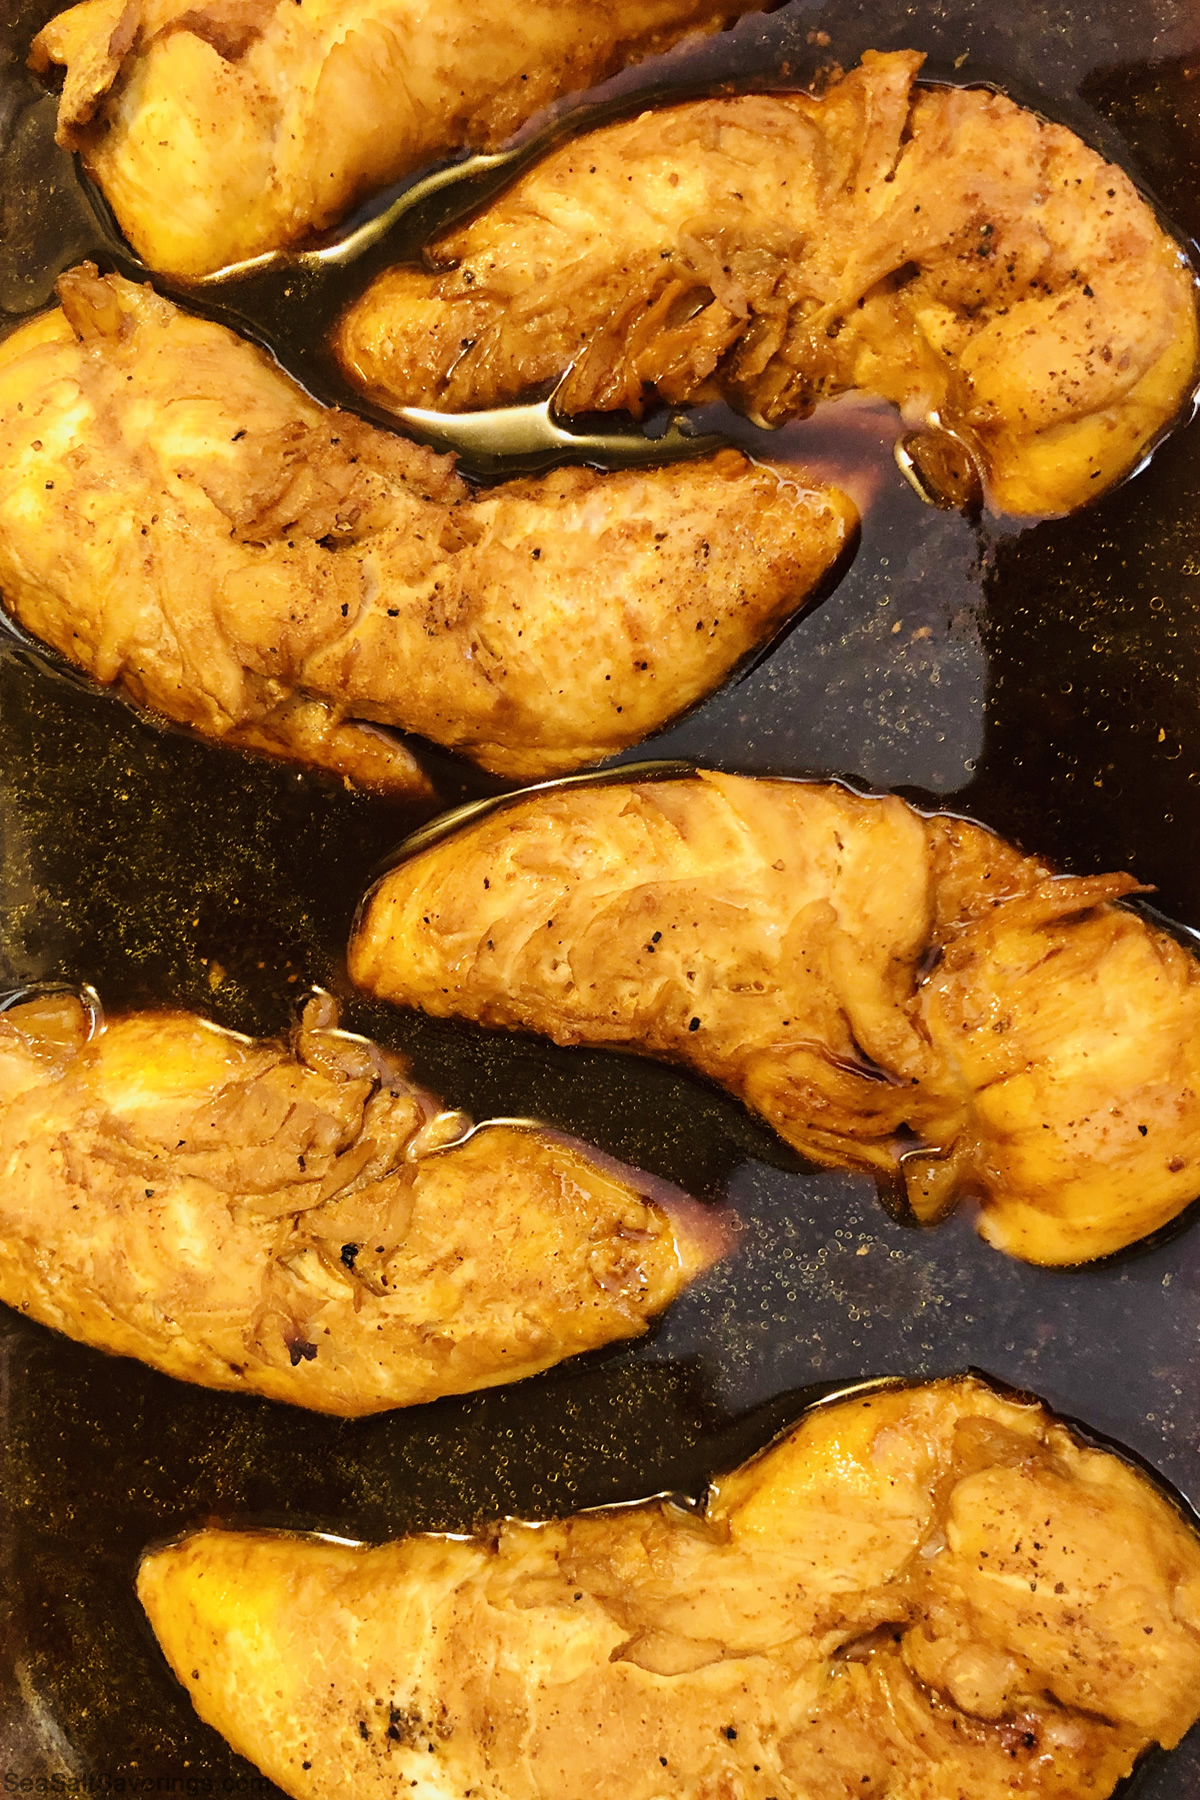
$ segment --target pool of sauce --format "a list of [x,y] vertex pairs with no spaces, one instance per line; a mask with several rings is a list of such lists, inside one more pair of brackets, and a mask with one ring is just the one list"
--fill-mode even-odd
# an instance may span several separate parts
[[[977,1241],[969,1210],[924,1233],[891,1219],[864,1178],[811,1168],[718,1091],[663,1067],[399,1014],[349,994],[341,961],[350,919],[371,873],[425,813],[162,729],[12,644],[0,645],[0,988],[47,980],[94,983],[110,1013],[132,1006],[187,1005],[240,1030],[277,1032],[313,982],[346,996],[346,1023],[409,1052],[416,1076],[475,1117],[536,1115],[706,1199],[727,1198],[746,1224],[738,1249],[682,1298],[653,1336],[515,1386],[366,1421],[337,1422],[251,1398],[211,1394],[78,1346],[0,1309],[0,1775],[178,1783],[163,1792],[275,1792],[197,1719],[162,1661],[132,1596],[132,1573],[144,1545],[211,1518],[381,1538],[412,1529],[458,1529],[503,1512],[542,1516],[667,1490],[691,1491],[762,1444],[822,1388],[884,1373],[926,1378],[977,1366],[1130,1447],[1191,1498],[1200,1499],[1200,1234],[1194,1228],[1093,1270],[1031,1270]],[[1073,872],[1131,868],[1181,929],[1200,931],[1200,427],[1186,424],[1133,479],[1075,517],[1018,526],[924,507],[895,467],[888,410],[851,400],[770,438],[724,421],[757,452],[843,479],[864,508],[861,547],[837,589],[739,680],[624,760],[677,756],[748,772],[837,774],[976,818]],[[1185,239],[1200,231],[1200,12],[1183,0],[931,0],[795,0],[777,13],[622,77],[605,92],[620,103],[728,80],[801,80],[822,60],[852,64],[864,48],[920,48],[938,78],[991,82],[1076,129],[1142,180]],[[21,66],[28,38],[54,9],[46,0],[16,0],[0,28],[0,325],[48,302],[56,272],[88,252],[119,262],[53,132],[53,104]],[[204,297],[237,311],[321,392],[321,326],[333,290],[275,284]],[[1197,1735],[1172,1757],[1151,1759],[1133,1782],[1140,1800],[1190,1800],[1200,1789]],[[500,783],[431,750],[441,808],[497,791]]]

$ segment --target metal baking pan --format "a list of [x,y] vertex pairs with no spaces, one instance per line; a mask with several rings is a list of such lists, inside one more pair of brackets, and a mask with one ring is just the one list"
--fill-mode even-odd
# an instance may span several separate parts
[[[699,1485],[794,1419],[809,1395],[872,1375],[936,1376],[976,1366],[1125,1445],[1192,1498],[1200,1498],[1200,1231],[1089,1270],[1046,1272],[1007,1261],[976,1240],[968,1209],[929,1232],[891,1220],[864,1178],[807,1168],[734,1103],[675,1070],[397,1014],[351,998],[346,1021],[408,1051],[419,1077],[477,1116],[538,1115],[704,1197],[728,1197],[746,1224],[737,1250],[678,1303],[654,1336],[519,1385],[365,1421],[340,1423],[255,1399],[211,1394],[79,1347],[5,1312],[0,1323],[0,1792],[274,1793],[196,1717],[153,1646],[132,1594],[134,1563],[145,1544],[211,1518],[377,1537],[511,1513],[538,1516]],[[844,478],[864,505],[863,541],[839,588],[748,674],[627,760],[661,756],[784,775],[834,772],[978,819],[1076,873],[1127,868],[1158,888],[1154,905],[1186,932],[1200,931],[1200,426],[1185,426],[1129,482],[1074,518],[1019,527],[925,508],[892,463],[890,422],[881,409],[854,406],[773,436],[763,448]],[[0,647],[0,988],[50,980],[94,983],[106,1006],[185,1004],[239,1029],[276,1031],[308,984],[347,991],[341,959],[350,918],[371,873],[423,815],[317,776],[202,745],[70,680],[12,640]],[[780,11],[625,78],[626,99],[733,79],[803,80],[820,56],[850,65],[864,48],[922,48],[937,79],[993,83],[1078,131],[1142,181],[1186,240],[1200,230],[1200,13],[1185,0],[911,0],[794,0]],[[106,242],[71,162],[52,146],[53,104],[22,67],[28,40],[55,8],[46,0],[7,0],[0,26],[0,325],[45,304],[55,272]],[[1139,1800],[1188,1800],[1200,1790],[1200,1734],[1172,1757],[1149,1761],[1133,1780]],[[462,763],[432,755],[445,807],[497,790]]]

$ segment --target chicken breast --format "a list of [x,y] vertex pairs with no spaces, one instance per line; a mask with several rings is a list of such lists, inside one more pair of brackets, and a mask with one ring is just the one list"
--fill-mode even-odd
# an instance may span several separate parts
[[349,953],[353,980],[382,997],[432,1013],[549,1034],[557,1043],[619,1046],[680,1063],[730,1089],[812,1160],[902,1179],[917,1216],[933,1220],[964,1192],[982,1198],[982,1235],[1008,1253],[1038,1263],[1074,1263],[1106,1255],[1165,1225],[1200,1194],[1200,963],[1165,934],[1111,902],[1136,889],[1131,877],[1059,878],[980,828],[946,816],[924,817],[896,798],[864,798],[839,787],[704,774],[693,779],[591,784],[543,793],[496,810],[400,863],[367,898]]
[[587,1800],[598,1792],[632,1800],[771,1800],[997,1800],[1016,1791],[1048,1800],[1104,1799],[1149,1743],[1176,1744],[1200,1711],[1200,1551],[1194,1525],[1118,1456],[1086,1447],[1036,1403],[1003,1399],[975,1379],[865,1393],[817,1410],[766,1452],[713,1486],[695,1513],[664,1501],[535,1526],[506,1521],[478,1539],[419,1536],[376,1548],[277,1534],[205,1530],[145,1557],[138,1592],[169,1661],[201,1715],[296,1800],[462,1800]]
[[67,70],[58,119],[58,142],[80,153],[132,245],[152,268],[187,278],[299,242],[331,225],[365,196],[462,147],[494,148],[553,99],[601,80],[628,62],[666,48],[689,32],[717,30],[744,13],[761,11],[768,0],[512,0],[505,6],[460,0],[429,7],[414,0],[186,0],[85,0],[52,20],[34,41],[31,65],[42,72],[59,63]]
[[1126,176],[1066,131],[987,89],[915,88],[921,55],[873,53],[822,95],[771,93],[687,102],[583,135],[545,158],[481,213],[433,244],[431,269],[399,268],[379,278],[344,318],[337,347],[348,376],[382,403],[473,409],[499,403],[566,376],[556,400],[562,412],[640,408],[651,395],[675,404],[724,399],[766,426],[807,414],[821,398],[856,388],[892,401],[918,436],[910,447],[927,484],[955,501],[964,496],[964,452],[979,467],[993,507],[1014,514],[1065,514],[1129,471],[1186,401],[1197,373],[1196,282],[1181,252]]
[[28,323],[0,346],[0,591],[20,624],[100,682],[204,736],[321,765],[367,787],[425,792],[426,781],[410,751],[364,721],[416,731],[514,779],[570,770],[632,744],[702,697],[801,606],[846,547],[858,515],[846,496],[728,452],[700,461],[608,474],[572,469],[471,494],[448,459],[313,402],[259,351],[223,327],[188,315],[150,291],[84,267],[59,282],[63,306]]
[[90,1036],[81,1004],[63,996],[31,1000],[0,1015],[0,1300],[72,1337],[207,1387],[249,1392],[347,1417],[514,1381],[585,1350],[637,1335],[725,1245],[728,1221],[677,1198],[670,1213],[616,1164],[548,1131],[501,1123],[476,1129],[411,1083],[400,1060],[339,1029],[327,998],[309,1003],[292,1047],[248,1040],[187,1013],[132,1013]]

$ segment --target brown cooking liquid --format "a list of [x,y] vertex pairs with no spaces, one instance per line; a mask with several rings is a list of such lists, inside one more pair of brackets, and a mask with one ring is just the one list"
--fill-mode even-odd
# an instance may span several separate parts
[[[149,1638],[132,1595],[132,1570],[145,1544],[210,1518],[382,1537],[513,1513],[536,1516],[700,1485],[791,1421],[814,1388],[889,1372],[922,1378],[978,1366],[1125,1443],[1186,1492],[1200,1497],[1200,1235],[1193,1229],[1104,1267],[1077,1272],[1022,1268],[977,1243],[968,1211],[926,1233],[892,1220],[862,1177],[810,1170],[724,1095],[663,1067],[398,1014],[351,998],[346,1021],[408,1051],[418,1077],[474,1115],[538,1115],[704,1197],[728,1196],[747,1224],[739,1249],[679,1302],[653,1337],[515,1387],[349,1424],[179,1385],[134,1363],[103,1358],[4,1312],[0,1324],[0,1773],[178,1781],[173,1791],[271,1792],[194,1715]],[[1076,517],[1019,528],[924,507],[896,470],[888,410],[852,399],[772,437],[733,427],[757,452],[838,476],[864,506],[863,542],[839,588],[747,674],[627,760],[677,756],[746,771],[845,775],[977,818],[1076,872],[1131,867],[1180,927],[1200,929],[1200,529],[1200,429],[1181,428],[1137,477]],[[0,649],[0,986],[59,979],[94,983],[107,1007],[183,1004],[250,1032],[283,1029],[291,1001],[315,981],[345,992],[341,958],[351,915],[371,872],[422,815],[314,775],[226,752],[153,725],[13,645]],[[875,0],[794,4],[617,84],[626,100],[719,80],[802,79],[823,59],[851,65],[864,48],[924,48],[937,79],[989,81],[1079,130],[1146,183],[1184,236],[1200,230],[1200,10],[1189,0],[918,0],[902,10]],[[106,243],[68,161],[52,148],[53,106],[21,68],[25,45],[53,8],[44,0],[9,0],[0,31],[0,305],[14,318],[46,302],[56,271]],[[247,324],[291,343],[289,362],[319,390],[327,377],[318,331],[331,303],[295,283]],[[1141,1800],[1189,1800],[1200,1788],[1196,1738],[1137,1777]],[[469,766],[432,752],[442,805],[498,790]],[[255,311],[249,284],[207,300]]]

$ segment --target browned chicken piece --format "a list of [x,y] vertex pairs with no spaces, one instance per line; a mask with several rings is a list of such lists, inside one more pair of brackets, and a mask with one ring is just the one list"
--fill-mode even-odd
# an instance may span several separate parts
[[148,290],[83,267],[59,282],[63,307],[33,320],[0,345],[0,591],[20,624],[102,683],[205,736],[327,767],[367,787],[424,791],[427,783],[410,751],[371,724],[414,730],[514,779],[566,771],[632,744],[702,697],[805,602],[847,546],[857,519],[848,497],[728,451],[699,461],[606,474],[579,468],[470,493],[449,459],[313,402],[258,350],[221,326],[190,316]]
[[708,774],[690,780],[592,784],[544,793],[499,809],[405,860],[369,896],[349,951],[352,978],[382,997],[434,1013],[549,1034],[557,1043],[619,1046],[680,1063],[730,1089],[812,1160],[902,1179],[917,1216],[933,1220],[963,1193],[982,1199],[981,1233],[995,1246],[1034,1263],[1075,1263],[1107,1255],[1164,1226],[1200,1194],[1200,963],[1163,932],[1112,902],[1136,888],[1130,877],[1057,878],[983,829],[946,816],[924,817],[896,798],[863,798],[839,787]]
[[442,0],[436,8],[411,0],[87,0],[48,23],[35,40],[30,64],[40,71],[66,65],[58,122],[59,143],[80,153],[131,243],[151,267],[190,279],[301,241],[330,226],[363,197],[465,146],[491,150],[554,99],[602,80],[625,64],[668,47],[690,32],[713,32],[770,0],[507,0]]
[[639,1800],[995,1800],[1016,1792],[1046,1800],[1104,1800],[1149,1744],[1175,1745],[1200,1712],[1200,1552],[1195,1527],[1141,1474],[1112,1453],[1088,1448],[1036,1403],[1003,1399],[980,1381],[867,1391],[812,1412],[789,1435],[710,1489],[702,1512],[661,1501],[534,1526],[506,1521],[474,1540],[420,1535],[374,1549],[281,1534],[205,1530],[144,1558],[138,1591],[167,1657],[201,1716],[296,1800],[463,1800],[589,1800],[600,1794]]
[[1187,400],[1198,363],[1195,282],[1181,252],[1127,177],[1068,132],[987,89],[914,88],[920,54],[874,54],[822,95],[771,93],[687,102],[589,133],[548,156],[480,214],[433,245],[433,270],[403,267],[381,276],[344,318],[337,347],[348,375],[382,403],[471,409],[495,405],[568,375],[556,398],[562,412],[641,408],[649,395],[676,404],[725,399],[766,426],[807,414],[820,399],[854,388],[891,400],[915,434],[911,451],[927,485],[962,499],[964,451],[978,465],[992,506],[1014,514],[1064,514],[1127,473]]
[[670,1208],[633,1185],[630,1172],[552,1132],[502,1123],[473,1129],[407,1079],[402,1061],[337,1028],[336,1011],[325,997],[309,1002],[292,1046],[251,1040],[183,1012],[134,1013],[91,1035],[80,1002],[61,996],[31,1000],[0,1015],[0,1300],[72,1337],[208,1387],[254,1393],[343,1416],[359,1416],[519,1379],[597,1346],[637,1336],[722,1249],[727,1221],[681,1199]]

